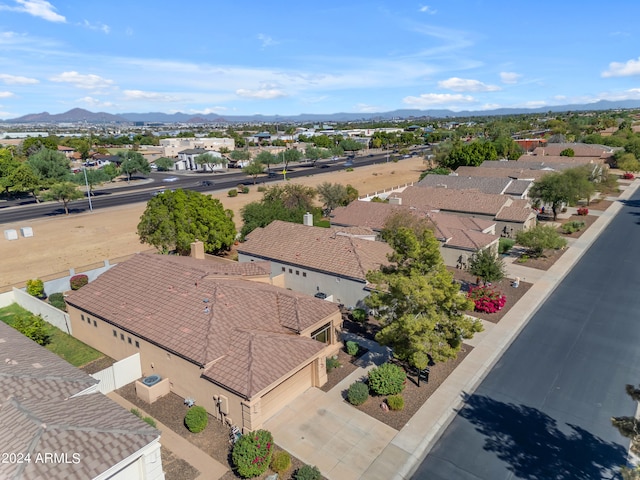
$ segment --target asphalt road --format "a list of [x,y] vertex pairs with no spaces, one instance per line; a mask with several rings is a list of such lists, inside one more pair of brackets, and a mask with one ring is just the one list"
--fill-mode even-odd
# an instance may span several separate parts
[[625,384],[640,384],[640,268],[640,191],[636,193],[539,310],[475,392],[466,398],[466,403],[415,473],[413,480],[494,480],[518,478],[534,480],[602,479],[615,478],[610,471],[625,463],[629,442],[611,426],[611,416],[635,415],[636,405],[625,393]]
[[[154,182],[136,186],[99,190],[92,197],[92,206],[94,210],[104,208],[148,201],[158,190],[183,188],[202,192],[231,189],[242,183],[251,187],[254,180],[241,171],[221,174],[212,174],[196,173],[190,174],[154,173],[149,176]],[[36,205],[32,199],[26,199],[22,201],[5,202],[0,204],[0,224],[17,222],[35,218],[49,217],[64,214],[63,204],[56,202],[49,202]],[[320,173],[324,173],[345,169],[345,158],[337,161],[318,162],[315,167],[311,163],[290,165],[287,174],[287,178],[293,178]],[[387,161],[387,154],[381,154],[355,158],[353,168]],[[70,214],[88,211],[90,206],[86,198],[69,203]],[[257,183],[273,182],[283,179],[282,166],[272,166],[272,171],[277,172],[276,176],[272,178],[262,175],[257,178]],[[200,184],[206,180],[210,181],[214,184],[208,187]],[[172,182],[162,181],[167,178],[177,178]]]

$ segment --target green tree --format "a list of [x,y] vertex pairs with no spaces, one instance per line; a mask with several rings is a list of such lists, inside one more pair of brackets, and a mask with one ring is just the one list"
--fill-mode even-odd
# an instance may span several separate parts
[[323,158],[321,149],[317,147],[308,147],[305,149],[305,153],[304,155],[307,159],[312,161],[312,164],[316,165],[315,164],[319,159]]
[[10,150],[5,148],[0,148],[0,187],[7,195],[12,185],[10,178],[12,174],[22,163],[15,159],[14,156]]
[[164,252],[175,251],[181,255],[188,255],[190,251],[190,244],[196,240],[201,240],[204,244],[205,252],[215,254],[227,249],[233,244],[236,234],[232,211],[224,208],[219,200],[195,191],[178,189],[174,192],[167,191],[154,197],[148,202],[137,228],[141,243],[147,243]]
[[561,237],[557,230],[553,226],[545,225],[538,225],[528,230],[518,232],[516,236],[516,243],[528,249],[528,253],[533,257],[539,257],[543,255],[545,249],[559,249],[564,248],[567,244],[567,240]]
[[200,166],[201,166],[203,170],[210,169],[208,170],[213,170],[216,165],[225,165],[229,162],[225,157],[213,155],[212,153],[205,153],[195,157],[195,163]]
[[112,182],[119,174],[119,170],[117,166],[113,163],[112,163],[105,165],[102,169],[102,170],[109,179]]
[[232,160],[237,161],[243,161],[250,160],[251,156],[249,151],[247,150],[233,150],[229,155]]
[[159,171],[169,171],[173,169],[175,164],[173,160],[169,158],[165,157],[160,157],[162,158],[159,158],[154,162],[157,167]]
[[562,150],[559,155],[561,156],[574,157],[575,155],[575,151],[571,148],[567,148],[563,150]]
[[482,249],[473,254],[469,261],[469,272],[473,275],[481,278],[485,284],[488,282],[496,282],[502,280],[505,276],[505,264],[502,258],[490,249]]
[[12,191],[28,192],[33,196],[37,203],[39,203],[38,195],[42,186],[42,183],[40,179],[36,174],[28,163],[22,163],[10,174],[9,181]]
[[120,167],[121,172],[127,175],[127,182],[130,182],[132,175],[137,172],[145,174],[149,174],[151,170],[149,162],[138,152],[130,150],[123,152],[118,152],[118,155],[122,160]]
[[553,219],[556,220],[558,209],[565,203],[569,203],[575,199],[575,193],[573,187],[565,181],[565,177],[560,173],[550,173],[534,183],[529,192],[529,197],[535,200],[539,200],[546,204],[550,204],[552,209]]
[[264,192],[263,197],[260,201],[247,204],[241,210],[243,225],[241,232],[242,239],[256,228],[264,227],[275,220],[279,220],[302,224],[304,213],[309,212],[315,212],[313,201],[315,197],[315,189],[301,185],[289,183],[283,186],[274,186],[269,188]]
[[21,145],[22,151],[26,156],[30,156],[42,149],[45,149],[58,152],[57,151],[58,142],[56,137],[52,136],[46,137],[29,137],[24,140]]
[[71,174],[69,166],[69,160],[60,152],[42,148],[28,158],[27,162],[36,174],[45,185],[51,185],[55,183],[63,182],[68,180]]
[[49,329],[42,317],[33,315],[19,315],[14,321],[12,325],[13,327],[27,337],[34,341],[41,346],[45,346],[50,343]]
[[86,169],[78,173],[72,175],[71,180],[74,183],[81,186],[88,185],[89,189],[89,194],[93,194],[93,190],[96,185],[100,185],[111,180],[108,174],[102,169]]
[[68,204],[72,201],[83,197],[83,193],[78,190],[76,185],[70,182],[54,183],[43,195],[43,199],[47,201],[51,200],[55,200],[63,203],[64,210],[66,215],[69,215]]
[[491,142],[483,141],[476,141],[469,143],[455,142],[447,156],[440,161],[440,166],[456,170],[455,169],[460,166],[479,166],[484,160],[497,160],[498,156],[495,146]]
[[253,183],[255,186],[256,182],[257,176],[264,172],[264,167],[258,160],[254,160],[243,168],[242,171],[253,178]]
[[[630,450],[637,455],[640,454],[640,420],[635,416],[623,416],[619,417],[614,417],[611,419],[613,427],[615,427],[621,435],[631,440]],[[635,480],[640,479],[640,467],[622,467],[621,472],[624,480]],[[627,384],[625,388],[627,395],[636,403],[640,402],[640,389],[633,385]]]
[[482,330],[481,322],[466,316],[464,312],[473,308],[473,303],[460,293],[459,287],[446,267],[439,252],[439,244],[430,230],[424,227],[418,235],[406,226],[386,233],[386,240],[394,251],[389,257],[390,264],[367,274],[367,281],[375,287],[365,301],[366,305],[376,312],[376,316],[381,322],[382,328],[375,338],[382,344],[390,346],[395,356],[417,368],[423,365],[427,355],[435,363],[456,357],[463,340]]
[[266,166],[268,170],[270,170],[270,166],[278,163],[276,156],[269,152],[270,151],[263,150],[256,156],[255,161],[261,164]]
[[623,153],[617,160],[617,164],[618,168],[627,172],[636,172],[640,171],[640,163],[632,153]]
[[358,151],[364,148],[365,146],[361,143],[351,138],[347,138],[342,140],[339,142],[339,147],[341,148],[345,151],[353,152]]
[[323,203],[323,209],[326,215],[329,215],[337,206],[345,206],[357,198],[358,194],[357,190],[350,185],[345,186],[341,184],[337,183],[324,182],[316,187],[319,198]]

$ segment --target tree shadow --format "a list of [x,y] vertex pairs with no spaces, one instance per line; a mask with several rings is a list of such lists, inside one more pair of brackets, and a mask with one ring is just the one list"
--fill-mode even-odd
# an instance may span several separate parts
[[497,457],[508,465],[508,469],[518,478],[533,480],[606,479],[619,478],[619,467],[627,464],[627,450],[621,445],[604,440],[576,425],[568,424],[561,430],[554,419],[539,410],[525,405],[499,402],[485,396],[464,394],[465,406],[458,414],[473,424],[478,432],[485,436],[484,450],[495,453]]

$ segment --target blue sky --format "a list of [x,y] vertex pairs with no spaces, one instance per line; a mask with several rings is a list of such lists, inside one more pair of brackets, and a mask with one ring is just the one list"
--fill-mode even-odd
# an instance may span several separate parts
[[40,112],[61,113],[75,107],[112,113],[139,112],[217,113],[221,115],[374,112],[408,108],[426,109],[481,110],[502,107],[540,107],[607,100],[640,99],[640,31],[636,26],[640,13],[640,2],[632,0],[593,1],[435,0],[426,2],[375,0],[240,2],[141,0],[82,1],[78,0],[0,0],[0,119]]

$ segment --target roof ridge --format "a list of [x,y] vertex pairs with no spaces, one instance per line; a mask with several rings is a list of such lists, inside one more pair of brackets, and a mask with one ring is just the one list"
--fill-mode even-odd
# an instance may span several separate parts
[[[202,364],[204,365],[208,358],[207,351],[208,353],[210,342],[210,336],[213,332],[214,314],[214,303],[218,304],[217,303],[217,296],[218,284],[213,284],[213,290],[211,293],[212,299],[207,299],[207,302],[205,302],[204,313],[208,315],[209,320],[207,323],[205,336],[204,334],[205,341],[203,345],[202,360]],[[221,355],[226,355],[228,352],[224,352],[225,353]]]
[[354,243],[355,238],[350,236],[346,236],[348,237],[353,250],[354,256],[356,260],[361,273],[362,273],[364,278],[366,278],[367,273],[364,269],[360,256],[360,252],[358,252],[355,244]]

